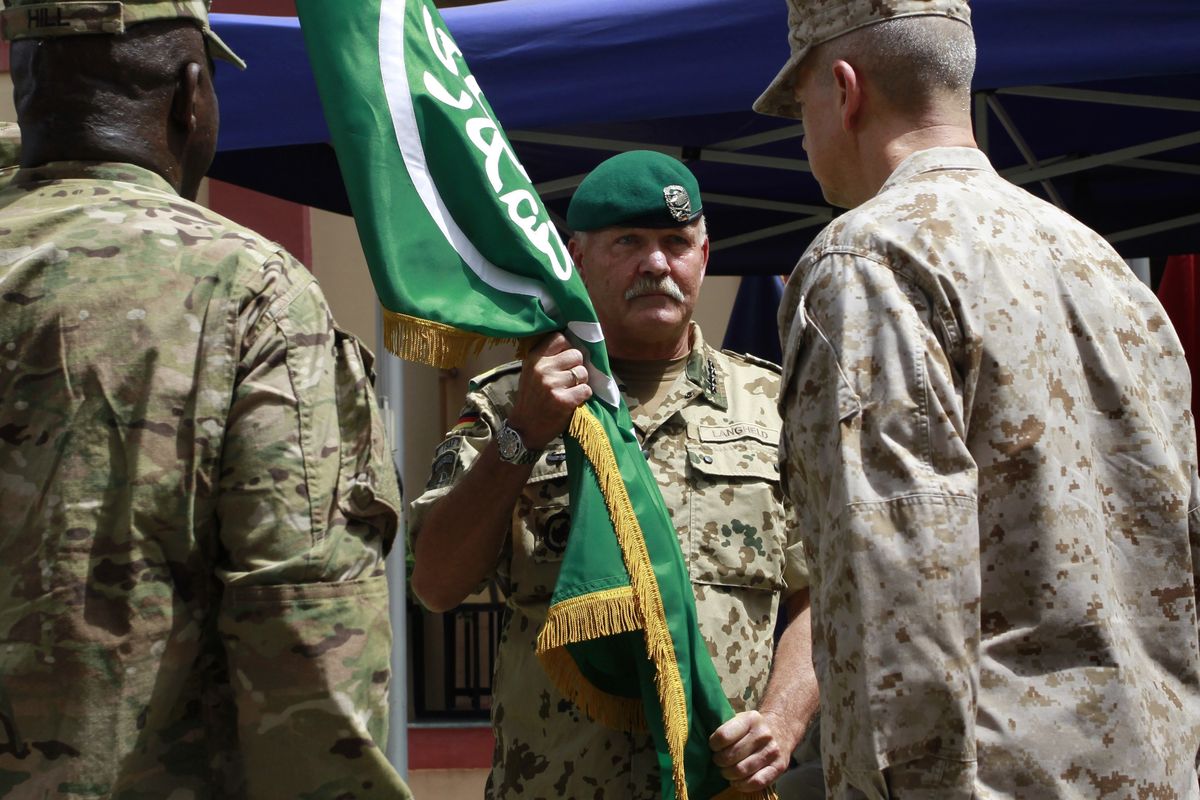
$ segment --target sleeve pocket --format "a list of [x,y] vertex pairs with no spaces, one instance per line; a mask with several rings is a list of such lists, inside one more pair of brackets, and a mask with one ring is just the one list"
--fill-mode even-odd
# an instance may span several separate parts
[[353,335],[335,328],[336,384],[341,446],[337,506],[348,527],[365,525],[368,533],[382,542],[385,554],[389,550],[399,524],[400,493],[388,443],[372,387],[374,357]]

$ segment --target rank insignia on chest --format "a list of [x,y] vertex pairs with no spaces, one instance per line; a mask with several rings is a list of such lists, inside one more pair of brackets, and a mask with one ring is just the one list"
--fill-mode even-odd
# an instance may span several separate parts
[[707,389],[710,394],[717,394],[716,368],[710,359],[706,364],[705,382]]

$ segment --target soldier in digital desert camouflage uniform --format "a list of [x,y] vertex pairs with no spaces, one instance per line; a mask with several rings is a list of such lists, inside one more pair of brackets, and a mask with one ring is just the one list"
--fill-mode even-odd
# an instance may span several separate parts
[[1200,500],[1189,374],[1179,342],[1159,303],[1102,238],[1063,212],[1001,179],[973,142],[969,109],[974,46],[966,0],[790,0],[792,58],[755,108],[802,119],[812,170],[830,201],[851,208],[816,237],[793,272],[780,313],[785,345],[783,394],[785,483],[801,515],[813,582],[814,650],[822,698],[822,748],[830,796],[885,798],[1198,798],[1196,762],[1200,743],[1200,647],[1197,642],[1196,571],[1200,532]]
[[[701,630],[736,716],[714,735],[715,758],[738,789],[770,784],[782,770],[817,705],[808,646],[806,574],[793,515],[782,500],[777,464],[777,368],[709,346],[690,317],[706,264],[708,245],[696,181],[684,165],[660,153],[630,152],[604,162],[581,184],[571,202],[567,222],[577,233],[569,245],[596,309],[639,438],[672,517],[690,570]],[[563,432],[570,414],[589,394],[581,354],[556,333],[536,346],[522,364],[514,362],[474,379],[459,421],[438,449],[427,491],[414,503],[409,532],[415,539],[414,589],[432,609],[450,609],[493,574],[506,592],[507,604],[493,683],[493,720],[497,743],[487,793],[488,798],[658,798],[661,790],[658,760],[648,734],[619,733],[586,719],[553,686],[535,655],[535,640],[547,614],[570,529]],[[772,637],[782,598],[792,614],[772,670]]]
[[398,798],[409,793],[384,757],[390,635],[383,555],[398,525],[399,492],[372,395],[370,359],[354,338],[335,328],[324,296],[306,269],[276,245],[192,202],[216,140],[216,117],[209,56],[238,61],[208,30],[205,2],[27,4],[7,0],[4,14],[23,138],[22,166],[0,199],[0,795],[24,798]]

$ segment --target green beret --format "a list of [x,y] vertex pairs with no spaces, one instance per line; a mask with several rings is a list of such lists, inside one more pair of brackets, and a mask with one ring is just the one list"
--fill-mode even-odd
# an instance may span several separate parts
[[614,226],[653,228],[682,227],[698,219],[702,213],[702,202],[696,178],[684,164],[672,157],[653,151],[628,151],[608,159],[595,168],[580,184],[572,198],[567,213],[567,225],[573,232],[592,231]]
[[210,0],[129,0],[98,2],[73,2],[69,0],[3,0],[4,9],[0,13],[0,28],[4,39],[10,41],[90,34],[120,35],[130,26],[158,20],[183,19],[193,20],[203,33],[210,57],[226,61],[244,69],[245,63],[212,31],[209,21]]

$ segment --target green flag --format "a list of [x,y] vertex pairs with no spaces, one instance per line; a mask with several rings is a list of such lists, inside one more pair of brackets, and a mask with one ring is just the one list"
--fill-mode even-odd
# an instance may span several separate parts
[[692,589],[670,518],[640,448],[611,370],[595,313],[566,249],[436,8],[425,0],[297,0],[302,29],[371,274],[385,314],[385,344],[400,357],[444,367],[460,364],[467,354],[488,342],[526,340],[560,329],[585,355],[594,397],[574,414],[566,436],[573,528],[538,650],[547,672],[568,698],[599,723],[627,730],[649,729],[658,748],[664,798],[711,798],[729,789],[712,760],[707,737],[732,713],[698,630]]

